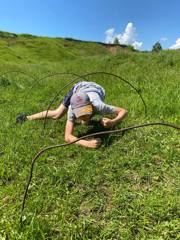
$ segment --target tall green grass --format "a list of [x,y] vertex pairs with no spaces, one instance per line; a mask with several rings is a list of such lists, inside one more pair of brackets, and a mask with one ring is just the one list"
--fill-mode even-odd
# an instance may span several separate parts
[[[103,137],[102,147],[96,150],[88,149],[74,145],[50,151],[38,159],[33,176],[23,217],[23,224],[19,227],[19,221],[24,188],[28,177],[31,160],[37,151],[47,146],[64,142],[64,130],[66,118],[56,121],[49,120],[45,131],[43,131],[43,121],[26,122],[22,125],[15,125],[15,118],[20,112],[33,113],[45,110],[54,96],[65,83],[72,80],[73,76],[62,75],[46,78],[42,81],[37,80],[54,72],[73,72],[81,75],[89,72],[104,71],[116,74],[128,80],[141,91],[147,105],[147,115],[145,115],[143,105],[137,94],[127,85],[119,80],[110,76],[99,74],[88,77],[88,81],[94,81],[102,85],[106,91],[106,102],[114,105],[123,107],[128,110],[128,117],[117,128],[146,122],[163,121],[169,122],[179,125],[179,101],[180,51],[164,51],[160,54],[128,52],[124,51],[112,56],[106,55],[85,57],[42,63],[10,62],[4,61],[0,68],[1,73],[0,80],[0,202],[0,239],[32,239],[36,240],[47,239],[139,239],[150,240],[179,239],[179,200],[178,196],[179,176],[179,140],[177,131],[163,127],[154,127],[144,128],[125,133],[125,135],[115,135]],[[92,127],[76,126],[75,134],[79,136],[91,132],[99,130],[99,125]],[[63,91],[51,108],[57,107],[68,89]],[[32,62],[36,59],[32,56]]]

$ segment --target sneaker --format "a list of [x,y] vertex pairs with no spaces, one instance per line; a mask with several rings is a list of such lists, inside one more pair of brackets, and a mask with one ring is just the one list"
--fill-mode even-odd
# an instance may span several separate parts
[[18,116],[17,115],[16,122],[16,123],[20,123],[21,124],[27,120],[27,118],[26,114],[23,113],[21,114]]

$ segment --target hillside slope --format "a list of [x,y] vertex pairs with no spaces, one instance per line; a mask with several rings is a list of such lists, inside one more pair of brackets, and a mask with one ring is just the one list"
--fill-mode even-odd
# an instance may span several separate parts
[[[43,154],[36,162],[23,216],[23,224],[19,225],[21,207],[25,186],[29,175],[31,160],[40,149],[49,146],[64,143],[64,130],[66,122],[66,117],[55,121],[49,119],[43,131],[43,121],[26,122],[21,125],[15,124],[16,116],[20,113],[25,112],[31,114],[47,109],[51,101],[64,85],[73,79],[77,81],[84,80],[94,81],[102,85],[106,91],[105,102],[116,106],[125,107],[128,111],[128,115],[116,129],[148,122],[168,122],[179,125],[180,108],[179,104],[180,68],[180,51],[163,51],[157,54],[125,51],[120,51],[113,55],[107,54],[103,47],[93,43],[93,48],[97,47],[96,52],[83,42],[68,41],[72,46],[67,49],[56,47],[56,41],[68,43],[61,39],[52,39],[18,36],[13,46],[14,37],[1,40],[2,46],[15,50],[10,54],[4,53],[0,66],[0,192],[0,239],[21,240],[35,239],[40,240],[48,239],[57,240],[77,239],[128,240],[164,240],[179,239],[179,136],[177,130],[161,126],[148,127],[126,132],[122,135],[112,135],[102,136],[102,145],[99,149],[93,150],[74,145],[51,150]],[[74,134],[78,136],[103,130],[98,121],[100,117],[95,117],[95,125],[87,126],[76,125]],[[147,107],[147,114],[145,114],[143,104],[137,93],[126,83],[115,77],[101,72],[106,72],[117,75],[126,80],[136,87],[143,97]],[[60,93],[53,104],[52,110],[58,106],[73,83]],[[87,73],[93,73],[86,78],[82,77],[75,78],[74,74],[83,75]],[[61,49],[63,54],[57,55],[57,49]],[[21,59],[22,53],[26,60]],[[68,51],[73,55],[69,56]]]
[[45,62],[49,61],[53,62],[57,62],[63,60],[74,59],[78,57],[84,57],[98,55],[104,55],[117,50],[116,48],[120,49],[121,48],[123,49],[127,46],[121,45],[116,46],[109,44],[105,44],[101,43],[84,41],[67,38],[57,38],[41,37],[35,36],[28,34],[16,34],[0,31],[0,54],[1,56],[0,61],[11,61],[11,62],[15,61],[19,63],[26,62],[26,63]]

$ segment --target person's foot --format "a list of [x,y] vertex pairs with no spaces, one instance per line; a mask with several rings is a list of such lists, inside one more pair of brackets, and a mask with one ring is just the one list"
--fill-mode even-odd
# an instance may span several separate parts
[[27,120],[27,115],[24,113],[20,114],[18,117],[17,115],[16,122],[16,123],[20,123],[21,124]]

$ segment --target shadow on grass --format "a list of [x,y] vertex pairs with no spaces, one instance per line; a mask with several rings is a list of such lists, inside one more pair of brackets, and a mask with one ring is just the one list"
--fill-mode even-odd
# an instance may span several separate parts
[[[101,125],[100,122],[101,121],[93,120],[92,119],[90,126],[89,124],[89,129],[86,131],[85,131],[78,133],[77,137],[79,137],[79,138],[86,135],[100,132],[105,131],[119,129],[116,127],[110,128],[106,128]],[[117,137],[117,133],[116,135],[110,134],[103,134],[96,137],[97,138],[101,138],[103,145],[108,146],[112,145],[113,144],[119,140],[119,138],[122,138],[124,136],[125,132],[125,131],[123,132],[118,134],[118,139]]]

